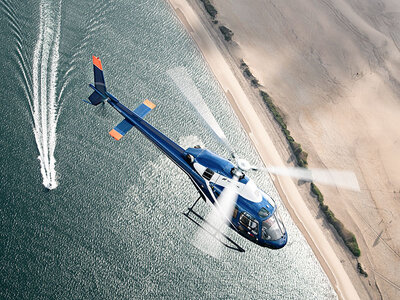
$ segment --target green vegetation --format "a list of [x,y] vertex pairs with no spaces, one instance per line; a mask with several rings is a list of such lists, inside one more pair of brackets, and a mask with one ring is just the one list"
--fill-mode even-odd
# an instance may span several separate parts
[[321,209],[325,215],[329,223],[333,225],[339,235],[343,240],[345,244],[353,254],[354,256],[359,257],[361,253],[357,242],[354,234],[344,227],[343,223],[335,217],[334,213],[330,210],[328,206],[324,204],[324,198],[322,194],[318,188],[314,183],[311,183],[311,189],[312,193],[316,196],[319,203]]
[[364,277],[368,277],[368,273],[363,269],[361,264],[359,261],[357,264],[357,268],[360,274],[364,276]]
[[223,34],[226,41],[231,41],[233,34],[233,33],[230,29],[225,26],[219,26],[219,28],[222,34]]
[[[314,183],[311,183],[311,191],[317,198],[320,207],[326,218],[329,223],[333,225],[339,235],[343,240],[348,249],[352,252],[354,256],[359,257],[361,253],[357,242],[354,234],[344,227],[343,223],[335,217],[334,213],[330,210],[328,206],[324,204],[324,198],[322,194],[318,188]],[[266,92],[260,90],[260,95],[261,95],[268,108],[273,115],[274,119],[278,123],[288,142],[296,158],[298,166],[306,168],[307,166],[307,159],[308,155],[302,148],[300,144],[296,142],[290,134],[290,132],[287,128],[287,125],[278,108],[276,107],[271,98]],[[246,68],[247,65],[242,61],[241,66],[242,68]]]
[[324,202],[324,198],[322,194],[318,188],[314,183],[311,183],[311,191],[317,198],[318,202],[322,205]]
[[240,66],[243,71],[243,73],[250,81],[253,87],[260,87],[259,82],[251,72],[247,64],[242,60],[241,59],[241,64]]
[[[311,191],[317,198],[319,205],[327,220],[333,226],[348,248],[353,254],[354,256],[359,257],[361,253],[357,242],[354,234],[344,227],[343,223],[335,217],[334,213],[330,210],[328,206],[324,204],[324,198],[322,194],[318,188],[314,183],[311,183]],[[308,164],[307,161],[308,154],[303,150],[300,144],[296,142],[290,134],[285,121],[278,109],[273,102],[270,96],[264,91],[260,91],[260,94],[274,118],[279,125],[287,140],[289,144],[291,149],[296,157],[297,163],[300,167],[306,168]],[[246,64],[242,60],[241,67],[244,68],[248,68]]]
[[[344,227],[343,223],[335,217],[334,213],[330,210],[328,206],[324,204],[324,198],[317,186],[313,183],[311,183],[311,193],[316,196],[320,208],[325,215],[328,222],[333,225],[337,232],[353,255],[359,257],[361,254],[355,235]],[[259,90],[262,98],[275,120],[279,125],[295,156],[297,161],[297,165],[301,167],[307,168],[308,163],[307,162],[308,153],[304,151],[299,143],[297,143],[291,135],[284,118],[278,108],[273,102],[270,96],[266,92]],[[251,72],[247,64],[242,59],[240,66],[243,71],[244,76],[249,79],[252,85],[257,88],[259,87],[259,82]],[[212,18],[215,25],[219,22],[214,18],[217,14],[215,7],[211,4],[210,0],[201,0],[203,3],[205,8]],[[226,41],[231,41],[232,37],[234,34],[230,29],[224,26],[219,26],[220,31],[224,36]],[[369,275],[363,269],[359,261],[357,264],[357,268],[360,274],[366,277]]]
[[213,19],[215,18],[217,14],[217,10],[215,8],[211,3],[210,0],[199,0],[204,3],[203,4],[206,10],[212,18]]
[[268,108],[273,115],[274,118],[279,125],[287,140],[289,144],[291,149],[296,157],[297,163],[300,167],[307,167],[308,163],[307,162],[308,153],[303,150],[300,144],[296,142],[290,134],[290,132],[287,128],[286,122],[285,121],[278,109],[273,102],[270,96],[264,91],[260,91],[260,95],[261,95]]
[[252,86],[257,87],[259,87],[259,81],[255,78],[250,80],[252,81],[251,82]]
[[[334,213],[330,210],[328,206],[324,204],[324,198],[317,186],[313,183],[311,183],[311,191],[316,197],[319,203],[319,205],[327,220],[333,226],[348,248],[352,252],[354,256],[359,257],[361,253],[354,234],[344,227],[343,223],[335,217]],[[289,131],[285,120],[278,108],[273,102],[270,96],[265,92],[260,90],[260,94],[263,100],[272,114],[275,120],[279,125],[289,144],[292,151],[296,158],[298,166],[306,168],[308,164],[307,161],[308,154],[302,149],[301,145],[294,140]],[[258,85],[258,80],[253,75],[249,69],[248,65],[242,60],[241,61],[240,66],[243,71],[244,76],[252,80],[255,79]],[[358,269],[362,275],[366,276],[364,271],[360,265]]]

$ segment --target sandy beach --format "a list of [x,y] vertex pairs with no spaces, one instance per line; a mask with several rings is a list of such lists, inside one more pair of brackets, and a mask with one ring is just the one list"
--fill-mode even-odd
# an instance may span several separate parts
[[[325,200],[339,219],[356,235],[362,254],[359,260],[369,274],[368,278],[361,278],[356,269],[356,261],[323,218],[315,201],[304,186],[300,186],[288,178],[275,178],[276,185],[295,222],[302,231],[331,281],[340,298],[351,299],[397,299],[400,294],[400,226],[396,219],[400,212],[400,160],[397,149],[400,145],[400,51],[400,4],[394,1],[359,3],[355,1],[290,2],[275,2],[258,0],[251,3],[236,1],[215,1],[218,25],[213,25],[210,18],[198,2],[189,0],[170,0],[171,5],[197,44],[258,151],[266,164],[286,165],[289,155],[285,143],[257,94],[244,79],[238,66],[240,59],[244,59],[252,72],[282,111],[295,138],[309,154],[309,167],[317,167],[354,170],[361,186],[361,193],[351,192],[321,185]],[[234,32],[233,42],[226,43],[218,30],[219,25],[225,25]]]
[[235,44],[230,49],[246,61],[252,71],[285,114],[288,126],[295,138],[309,154],[310,167],[323,167],[353,170],[357,175],[362,191],[357,193],[321,186],[326,202],[336,215],[356,236],[362,252],[360,261],[366,268],[369,275],[368,279],[355,279],[359,290],[366,290],[369,298],[400,299],[400,225],[397,219],[400,212],[400,158],[399,154],[400,136],[400,3],[396,1],[318,1],[301,2],[297,1],[267,1],[257,0],[250,5],[235,1],[215,1],[219,22],[229,27],[235,34]]
[[[346,101],[332,100],[343,90],[326,89],[327,83],[345,85],[335,77],[329,80],[315,70],[313,79],[303,70],[296,72],[300,67],[293,63],[292,69],[278,65],[276,57],[268,57],[270,48],[276,48],[271,52],[277,56],[287,52],[281,49],[282,42],[266,46],[266,36],[284,34],[278,31],[279,26],[286,27],[290,36],[291,26],[296,27],[296,23],[291,24],[284,20],[278,20],[283,14],[277,14],[274,21],[264,17],[263,13],[272,13],[268,5],[275,6],[268,1],[257,1],[248,8],[248,4],[226,1],[216,3],[219,21],[234,31],[234,43],[226,44],[218,31],[218,27],[212,25],[210,19],[197,2],[182,0],[170,0],[171,5],[195,41],[222,87],[252,141],[266,164],[279,165],[287,165],[288,157],[287,147],[257,94],[244,79],[238,66],[239,58],[244,58],[257,78],[279,104],[286,116],[290,129],[310,154],[311,166],[337,168],[355,170],[363,191],[359,193],[338,190],[333,188],[322,188],[327,201],[337,215],[357,236],[363,253],[361,260],[371,274],[367,279],[361,278],[356,269],[356,262],[321,216],[315,201],[306,191],[305,186],[298,186],[292,179],[281,177],[273,179],[292,217],[306,238],[332,283],[339,297],[344,299],[389,298],[397,297],[396,264],[398,257],[395,240],[391,241],[391,266],[379,264],[379,257],[372,248],[378,247],[377,251],[385,251],[389,242],[383,238],[382,232],[371,245],[365,236],[369,236],[371,231],[379,234],[379,228],[385,228],[385,233],[396,226],[391,227],[381,223],[374,228],[375,224],[367,219],[360,219],[359,215],[379,212],[376,205],[366,204],[366,195],[371,196],[373,189],[366,178],[373,179],[375,170],[362,170],[360,155],[354,162],[354,157],[346,152],[349,147],[358,148],[350,134],[357,135],[373,124],[357,123],[363,121],[360,115],[369,110],[382,114],[383,112],[365,105],[351,106]],[[360,70],[355,72],[351,87],[366,84],[363,80],[373,80],[378,84],[379,76],[371,73],[367,76]],[[357,92],[361,95],[351,95],[354,102],[367,101],[360,98],[371,92],[360,86],[345,92]],[[395,111],[393,106],[387,120],[390,134],[395,135]],[[296,91],[304,94],[303,102],[288,97]],[[382,144],[391,157],[396,162],[395,153],[388,143]],[[320,99],[309,89],[317,87],[325,96]],[[396,97],[381,100],[395,105]],[[296,53],[300,58],[306,61],[310,59],[310,55],[302,57],[303,53]],[[358,152],[367,155],[368,148],[360,147]],[[322,160],[322,154],[330,149],[328,159]],[[381,177],[373,182],[377,184],[385,179]],[[388,281],[393,290],[385,288]],[[277,80],[272,77],[278,74],[282,77]],[[316,100],[324,102],[320,105],[315,104]],[[380,203],[390,207],[391,203]],[[276,23],[268,26],[265,22]],[[370,148],[379,149],[374,144]],[[332,44],[322,45],[329,48]],[[333,122],[340,116],[340,121]],[[356,201],[364,202],[361,206]],[[288,11],[296,10],[291,7]],[[306,88],[300,89],[303,84]],[[310,115],[306,114],[308,108]]]

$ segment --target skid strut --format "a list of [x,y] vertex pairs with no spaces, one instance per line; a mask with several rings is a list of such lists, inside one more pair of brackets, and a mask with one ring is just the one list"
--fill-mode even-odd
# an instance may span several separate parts
[[[202,197],[200,196],[193,204],[188,210],[186,213],[183,213],[187,218],[207,232],[226,247],[233,250],[240,252],[245,252],[245,250],[239,245],[218,229],[213,226],[213,225],[209,223],[199,214],[195,211],[194,212],[194,208]],[[214,229],[214,233],[213,234],[204,228],[200,223],[190,216],[190,212],[191,213],[198,218],[202,222],[207,223],[210,227]],[[227,241],[225,242],[224,242],[217,238],[216,235],[218,233]]]
[[193,209],[201,198],[201,197],[200,195],[197,199],[189,209],[189,211],[193,211]]

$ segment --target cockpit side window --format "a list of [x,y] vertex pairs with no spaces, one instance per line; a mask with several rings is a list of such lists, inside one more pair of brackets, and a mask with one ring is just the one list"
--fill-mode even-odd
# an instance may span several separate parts
[[235,206],[233,214],[233,218],[235,219],[237,217],[238,213],[238,206]]
[[269,216],[269,211],[264,207],[263,207],[259,210],[258,215],[262,218],[264,218]]

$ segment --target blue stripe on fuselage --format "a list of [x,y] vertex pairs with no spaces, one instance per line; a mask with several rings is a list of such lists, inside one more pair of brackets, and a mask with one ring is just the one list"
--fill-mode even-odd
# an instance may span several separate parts
[[213,202],[213,198],[207,189],[205,180],[198,174],[186,160],[184,154],[185,150],[155,128],[119,102],[108,100],[108,103],[135,126],[142,134],[152,142],[190,177],[195,184],[200,193],[211,201]]

